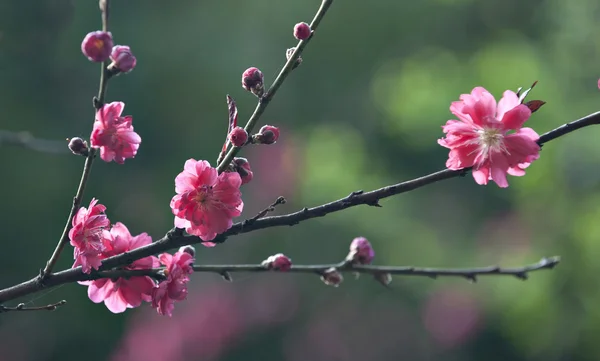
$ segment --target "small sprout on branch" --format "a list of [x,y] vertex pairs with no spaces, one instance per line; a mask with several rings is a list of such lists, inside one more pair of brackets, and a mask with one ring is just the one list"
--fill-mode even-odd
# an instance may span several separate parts
[[[292,56],[294,52],[296,49],[296,47],[291,47],[293,48],[288,48],[286,51],[286,59],[289,60]],[[292,69],[294,69],[301,65],[303,60],[301,56],[299,56],[294,63],[292,67]]]
[[297,24],[294,26],[294,31],[293,33],[295,38],[299,40],[304,40],[308,39],[311,35],[312,31],[309,24],[305,23],[306,22],[302,22]]
[[322,272],[324,273],[321,274],[321,279],[325,284],[330,286],[337,287],[343,282],[343,277],[341,273],[334,267],[332,267]]

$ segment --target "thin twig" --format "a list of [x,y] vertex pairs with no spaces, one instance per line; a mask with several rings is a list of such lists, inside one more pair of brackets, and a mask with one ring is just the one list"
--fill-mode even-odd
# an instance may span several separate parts
[[51,304],[43,306],[26,307],[24,303],[19,303],[16,307],[11,307],[0,305],[0,313],[16,311],[39,311],[43,310],[48,311],[53,311],[57,309],[57,308],[66,304],[66,300],[61,300],[61,301]]
[[[287,61],[277,77],[263,96],[259,98],[259,101],[253,113],[245,126],[245,130],[250,134],[261,116],[263,114],[269,103],[273,98],[282,84],[292,71],[294,69],[294,65],[313,36],[311,35],[308,39],[299,41],[293,53]],[[310,25],[311,29],[315,31],[324,17],[327,11],[333,2],[333,0],[323,0],[322,3]],[[241,147],[232,147],[217,167],[219,173],[223,172],[228,166],[241,149]]]
[[254,223],[257,220],[266,216],[269,212],[273,212],[274,211],[276,206],[286,203],[286,199],[284,197],[280,196],[279,196],[274,203],[273,203],[253,217],[242,222],[244,226],[250,224]]
[[[59,258],[62,251],[69,240],[68,235],[72,225],[72,221],[81,205],[86,185],[92,168],[93,162],[97,152],[95,148],[90,148],[84,164],[82,175],[75,197],[74,196],[71,210],[62,234],[58,242],[56,247],[46,265],[40,272],[39,281],[42,285],[51,273]],[[106,93],[108,80],[109,78],[107,68],[108,60],[100,65],[101,69],[100,81],[98,94],[94,99],[93,104],[96,111],[103,106]],[[100,5],[102,16],[102,27],[103,31],[108,31],[109,5],[109,0],[100,0]]]
[[35,138],[29,131],[14,132],[5,130],[0,130],[0,145],[6,144],[19,146],[43,153],[64,154],[70,153],[68,146],[68,142],[64,140],[60,141]]
[[[326,270],[334,268],[341,272],[348,272],[364,274],[373,274],[388,273],[393,275],[414,276],[425,276],[430,278],[445,277],[460,277],[465,278],[471,281],[476,281],[476,277],[488,275],[503,275],[512,276],[524,280],[528,279],[528,273],[540,270],[554,268],[560,261],[560,257],[542,258],[538,263],[512,268],[503,268],[499,266],[493,266],[473,268],[466,268],[462,269],[458,268],[423,268],[408,266],[399,267],[395,266],[354,265],[345,261],[335,264],[309,265],[293,265],[288,272],[303,273],[313,273],[321,276]],[[194,272],[209,272],[219,274],[237,272],[278,272],[267,268],[263,265],[259,264],[250,264],[246,265],[193,265]]]
[[[442,180],[456,177],[467,174],[466,170],[455,171],[443,170],[438,172],[412,180],[385,187],[366,193],[358,191],[344,198],[317,207],[309,208],[290,214],[259,219],[250,225],[244,226],[242,222],[236,223],[227,231],[217,236],[212,242],[222,243],[230,236],[272,227],[296,224],[300,222],[362,204],[373,205],[380,199],[407,192]],[[108,270],[129,264],[136,260],[183,246],[203,242],[200,238],[184,234],[181,229],[173,228],[162,238],[149,245],[104,260],[101,269]],[[0,303],[40,291],[44,286],[49,287],[77,281],[81,275],[81,268],[77,267],[52,275],[42,284],[37,277],[11,287],[0,290]],[[542,135],[538,143],[543,144],[581,128],[592,125],[600,124],[600,111],[559,127]]]

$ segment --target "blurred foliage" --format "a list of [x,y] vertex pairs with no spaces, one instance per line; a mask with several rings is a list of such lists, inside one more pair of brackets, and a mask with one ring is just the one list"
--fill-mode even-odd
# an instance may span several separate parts
[[[210,274],[193,275],[188,301],[178,304],[173,319],[163,318],[146,306],[116,316],[87,299],[85,287],[72,284],[22,299],[31,306],[67,299],[68,304],[55,312],[7,314],[0,316],[0,360],[248,360],[534,360],[595,360],[600,348],[595,335],[600,329],[600,288],[596,286],[600,249],[600,156],[597,129],[585,129],[549,143],[523,178],[511,177],[509,189],[477,186],[470,176],[441,182],[381,202],[384,208],[360,207],[297,225],[240,235],[213,249],[198,248],[198,263],[254,263],[281,251],[298,263],[335,262],[345,256],[350,240],[359,234],[372,240],[379,264],[464,267],[501,263],[508,266],[534,262],[543,256],[562,255],[563,261],[555,271],[534,273],[527,282],[506,278],[483,278],[474,286],[462,280],[396,278],[388,291],[364,276],[355,282],[349,274],[340,289],[325,287],[316,277],[305,275],[239,275],[231,285]],[[303,56],[304,63],[288,78],[260,122],[280,126],[283,133],[277,145],[244,150],[255,171],[254,181],[244,188],[245,216],[251,216],[282,194],[289,202],[276,210],[283,213],[341,198],[356,189],[369,190],[443,169],[448,152],[435,142],[442,134],[440,126],[450,119],[449,104],[480,84],[499,97],[503,91],[540,82],[529,97],[549,102],[527,122],[540,133],[598,110],[596,82],[600,55],[600,2],[589,0],[570,2],[555,0],[508,1],[438,0],[410,1],[382,0],[374,1],[336,1]],[[285,61],[285,50],[294,45],[293,24],[310,20],[321,1],[167,1],[114,0],[110,26],[117,44],[129,44],[139,59],[135,71],[110,81],[107,100],[123,100],[143,141],[138,156],[123,166],[96,161],[84,203],[95,197],[107,206],[111,222],[123,221],[133,233],[149,232],[156,240],[172,227],[173,217],[167,204],[174,193],[174,178],[188,158],[215,160],[227,126],[226,93],[237,99],[241,122],[251,114],[257,100],[240,87],[240,75],[248,66],[259,66],[270,84]],[[99,68],[82,57],[79,44],[86,33],[100,27],[97,1],[0,1],[0,126],[2,130],[29,131],[39,138],[59,140],[75,136],[88,137],[93,117],[91,98],[97,92]],[[37,153],[26,148],[0,147],[2,174],[0,221],[3,242],[1,284],[2,288],[35,276],[53,249],[63,227],[84,161],[76,156]],[[58,264],[67,269],[72,263],[68,249]]]

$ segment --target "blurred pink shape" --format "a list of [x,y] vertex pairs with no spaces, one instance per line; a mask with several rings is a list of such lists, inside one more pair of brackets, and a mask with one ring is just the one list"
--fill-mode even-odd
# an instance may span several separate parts
[[473,337],[481,321],[481,310],[475,298],[466,292],[450,288],[446,288],[435,292],[431,295],[423,311],[423,321],[426,328],[437,343],[441,346],[447,348],[455,347],[463,344]]
[[248,332],[254,332],[288,320],[294,315],[297,309],[297,296],[294,287],[285,281],[275,281],[263,279],[257,282],[248,282],[241,284],[216,283],[209,285],[202,285],[194,291],[190,289],[190,293],[186,301],[180,303],[172,318],[159,317],[149,309],[135,314],[121,344],[112,356],[112,361],[186,361],[194,358],[205,361],[216,360],[221,356]]

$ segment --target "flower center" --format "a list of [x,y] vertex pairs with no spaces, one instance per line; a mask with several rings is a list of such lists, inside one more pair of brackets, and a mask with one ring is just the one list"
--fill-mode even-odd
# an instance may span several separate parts
[[198,189],[198,192],[195,197],[194,200],[201,205],[205,205],[208,201],[210,197],[210,193],[212,193],[212,187],[204,185]]
[[478,131],[479,135],[479,139],[483,149],[489,152],[508,152],[504,144],[504,135],[500,129],[494,128],[485,128]]

